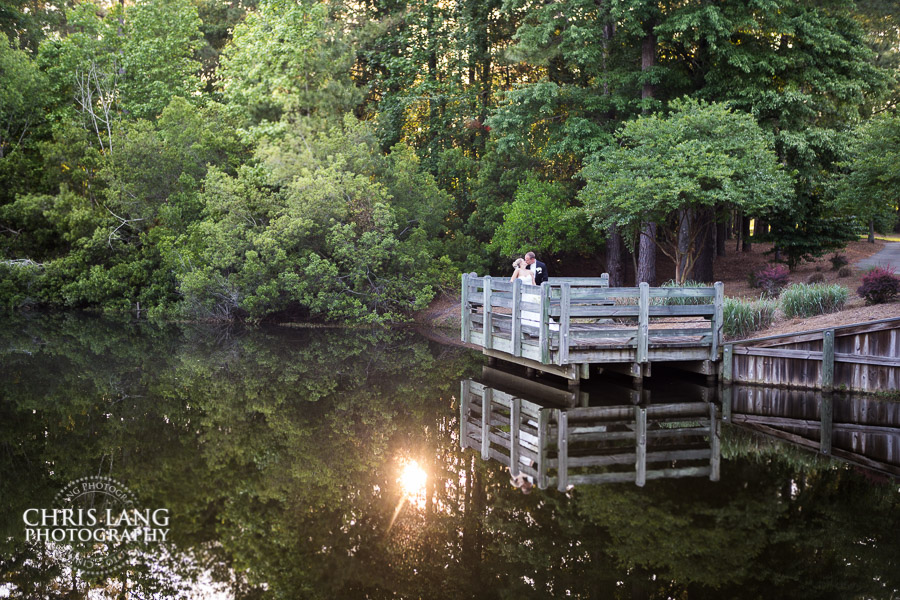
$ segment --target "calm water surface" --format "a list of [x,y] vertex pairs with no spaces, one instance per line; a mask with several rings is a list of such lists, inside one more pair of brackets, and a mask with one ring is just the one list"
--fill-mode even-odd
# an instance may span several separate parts
[[[271,598],[895,598],[900,594],[900,493],[896,403],[835,397],[823,413],[821,398],[740,389],[724,402],[699,381],[656,372],[646,390],[631,390],[627,379],[596,377],[573,402],[579,406],[652,406],[663,403],[713,401],[720,430],[717,476],[649,479],[642,488],[632,483],[581,485],[562,493],[553,486],[524,495],[510,485],[507,466],[460,444],[460,392],[468,385],[490,385],[480,354],[442,344],[412,330],[246,329],[121,323],[90,316],[33,315],[0,320],[0,597]],[[167,540],[129,550],[126,569],[108,577],[86,576],[74,568],[69,546],[25,540],[24,511],[57,506],[57,494],[73,481],[92,476],[109,476],[127,487],[142,507],[165,507],[171,516]],[[514,379],[496,386],[509,392]],[[666,426],[690,426],[690,418]]]

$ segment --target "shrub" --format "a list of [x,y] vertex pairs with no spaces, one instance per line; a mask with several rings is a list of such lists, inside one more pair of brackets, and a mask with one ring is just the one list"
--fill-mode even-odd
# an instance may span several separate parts
[[787,318],[802,317],[807,317],[839,311],[846,302],[849,296],[849,291],[846,287],[836,284],[794,284],[782,291],[779,300],[780,308]]
[[853,272],[852,268],[848,266],[845,266],[840,268],[838,272],[838,276],[842,278],[848,277],[852,276]]
[[817,272],[810,275],[807,279],[807,284],[825,283],[825,275],[819,272]]
[[765,295],[769,297],[775,297],[788,284],[789,276],[789,270],[787,266],[779,264],[770,264],[751,275],[750,282],[752,286],[762,290]]
[[723,314],[724,322],[723,326],[724,334],[729,338],[745,338],[753,332],[770,326],[774,320],[777,305],[774,300],[762,298],[758,300],[750,301],[738,298],[726,298],[723,307]]
[[892,269],[888,267],[877,267],[868,271],[864,276],[862,280],[862,284],[857,290],[858,295],[866,300],[866,304],[877,304],[891,301],[900,291],[900,278],[897,277]]
[[829,258],[832,265],[832,270],[839,270],[843,267],[848,265],[848,261],[846,257],[840,253],[836,253]]
[[[678,297],[676,298],[655,298],[651,299],[651,304],[674,305],[689,305],[712,304],[712,298],[708,297]],[[706,283],[688,280],[681,284],[678,283],[674,280],[669,280],[659,287],[698,288],[707,288],[712,286]]]

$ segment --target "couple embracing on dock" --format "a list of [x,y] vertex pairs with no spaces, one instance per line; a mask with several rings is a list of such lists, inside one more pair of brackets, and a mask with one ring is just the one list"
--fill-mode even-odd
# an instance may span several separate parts
[[517,279],[522,279],[524,284],[535,285],[539,285],[548,279],[548,273],[546,265],[542,262],[536,259],[534,252],[527,252],[524,257],[516,259],[513,263],[514,272],[509,281],[513,282]]

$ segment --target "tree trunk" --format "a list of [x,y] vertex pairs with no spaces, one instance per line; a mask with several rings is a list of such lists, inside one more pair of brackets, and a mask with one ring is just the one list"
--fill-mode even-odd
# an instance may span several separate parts
[[[690,277],[692,273],[688,273],[688,268],[689,256],[692,252],[690,235],[691,236],[692,223],[696,218],[691,209],[679,210],[679,224],[676,255],[677,259],[675,279],[680,284]],[[693,270],[692,265],[690,270]]]
[[608,231],[608,235],[606,247],[607,261],[607,272],[609,275],[609,287],[624,287],[625,281],[624,243],[615,226],[611,226]]
[[636,285],[642,282],[646,282],[651,286],[656,286],[656,246],[655,242],[657,227],[655,223],[646,223],[640,237],[638,257],[638,267],[636,275]]
[[709,283],[714,282],[714,261],[717,250],[717,228],[714,208],[707,208],[697,213],[698,223],[704,229],[698,238],[699,254],[690,278],[696,281]]
[[717,219],[715,226],[716,257],[726,256],[726,243],[729,233],[730,218],[731,213],[726,209],[720,206],[716,210]]
[[874,244],[875,242],[875,236],[874,219],[869,219],[869,223],[868,242]]
[[742,243],[741,248],[741,252],[750,252],[752,247],[752,243],[750,239],[750,218],[746,215],[742,215],[741,226],[741,239]]

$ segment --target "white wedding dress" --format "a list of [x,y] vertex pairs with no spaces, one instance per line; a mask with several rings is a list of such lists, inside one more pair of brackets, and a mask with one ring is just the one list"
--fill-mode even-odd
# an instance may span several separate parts
[[[540,295],[535,293],[529,293],[525,290],[537,290],[539,288],[533,284],[533,274],[529,273],[524,273],[520,272],[517,278],[523,281],[523,285],[521,297],[522,302],[526,302],[540,305]],[[540,327],[540,313],[526,310],[521,310],[521,320],[523,324],[536,327]],[[551,329],[558,329],[558,324],[551,323]]]

